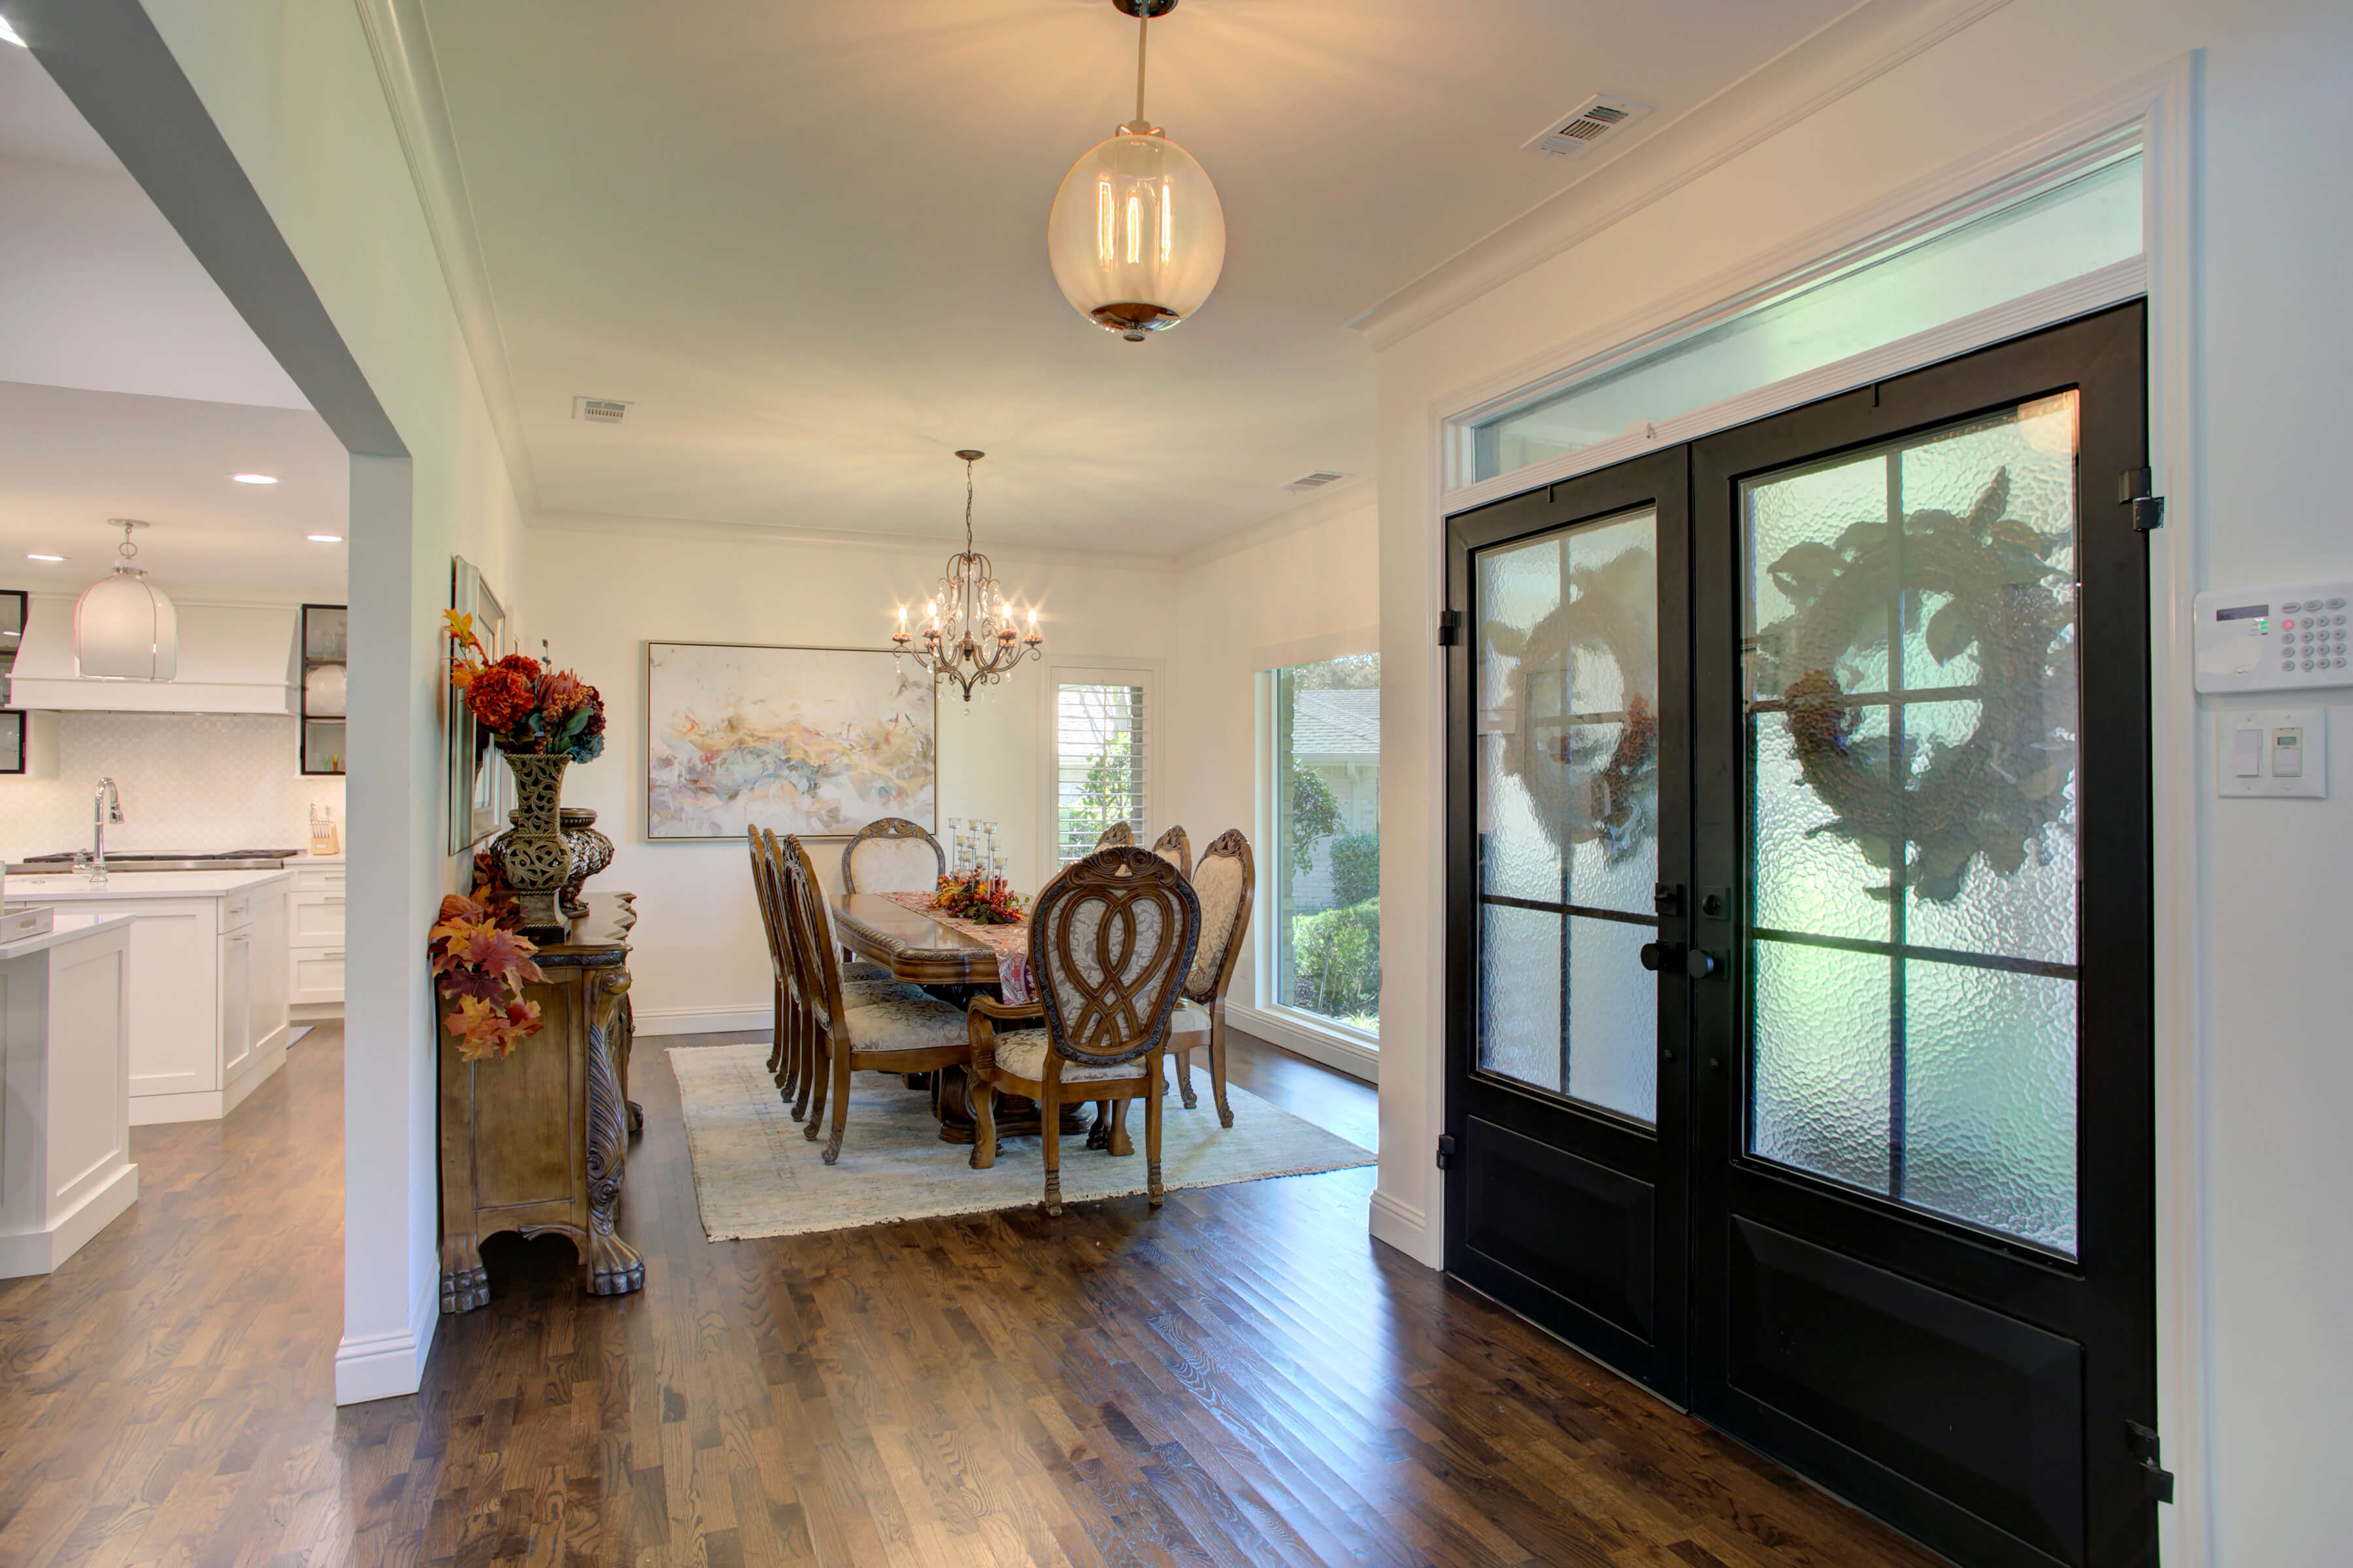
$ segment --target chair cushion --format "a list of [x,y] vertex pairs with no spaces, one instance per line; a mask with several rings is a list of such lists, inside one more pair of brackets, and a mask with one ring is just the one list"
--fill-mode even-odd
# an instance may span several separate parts
[[861,958],[839,961],[840,977],[845,985],[854,982],[891,981],[892,977],[889,970],[878,963]]
[[[1050,1046],[1045,1030],[1030,1030],[998,1037],[994,1053],[999,1069],[1029,1081],[1042,1081]],[[1062,1065],[1062,1083],[1144,1079],[1149,1056],[1111,1066],[1084,1066],[1066,1058]]]
[[877,837],[860,840],[852,847],[847,868],[859,894],[901,891],[934,891],[937,887],[941,865],[939,853],[932,842],[921,839]]
[[1191,1041],[1180,1040],[1179,1037],[1196,1037],[1204,1041],[1211,1031],[1211,1017],[1208,1009],[1187,998],[1179,1001],[1170,1018],[1167,1042],[1169,1048],[1182,1048]]
[[845,1021],[853,1048],[859,1051],[912,1051],[967,1045],[969,1037],[964,1010],[923,994],[910,998],[895,998],[850,1006],[845,994]]
[[920,987],[895,981],[886,973],[853,979],[845,974],[841,984],[842,998],[845,1010],[888,1001],[932,1000]]
[[1196,870],[1192,884],[1201,910],[1200,932],[1193,965],[1185,984],[1187,994],[1196,996],[1207,995],[1215,984],[1240,915],[1244,893],[1241,859],[1235,855],[1211,855]]

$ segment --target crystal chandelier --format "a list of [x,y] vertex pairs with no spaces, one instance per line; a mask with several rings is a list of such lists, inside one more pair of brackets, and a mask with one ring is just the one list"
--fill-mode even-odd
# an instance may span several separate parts
[[1145,47],[1150,20],[1172,11],[1177,0],[1113,0],[1117,9],[1140,20],[1135,119],[1083,155],[1064,177],[1048,222],[1050,260],[1059,286],[1079,313],[1132,342],[1180,323],[1204,302],[1218,282],[1225,253],[1225,223],[1218,193],[1202,165],[1144,117]]
[[974,549],[972,515],[974,494],[973,466],[986,455],[972,448],[955,453],[967,467],[965,551],[949,558],[933,599],[924,605],[924,623],[920,632],[910,632],[905,607],[901,608],[892,639],[897,655],[913,659],[938,683],[944,679],[959,686],[968,705],[975,687],[994,683],[1043,647],[1034,606],[1028,613],[1026,634],[1018,626],[987,557]]

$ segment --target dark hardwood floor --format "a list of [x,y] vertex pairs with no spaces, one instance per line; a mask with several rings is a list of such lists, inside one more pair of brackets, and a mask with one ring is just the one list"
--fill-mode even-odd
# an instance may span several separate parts
[[[341,1038],[330,1028],[297,1046],[288,1068],[225,1121],[136,1130],[141,1201],[53,1278],[0,1283],[0,1563],[8,1564],[1650,1564],[1659,1568],[1930,1563],[1930,1558],[1481,1300],[1368,1240],[1368,1170],[1176,1193],[1157,1214],[1138,1198],[1077,1205],[1058,1224],[1032,1209],[797,1238],[711,1245],[702,1240],[664,1039],[641,1040],[634,1081],[648,1123],[631,1156],[622,1228],[647,1260],[641,1296],[585,1298],[567,1242],[487,1245],[493,1301],[444,1323],[421,1394],[338,1412],[330,1404],[340,1316]],[[1237,1082],[1367,1141],[1372,1092],[1271,1049],[1243,1049]]]

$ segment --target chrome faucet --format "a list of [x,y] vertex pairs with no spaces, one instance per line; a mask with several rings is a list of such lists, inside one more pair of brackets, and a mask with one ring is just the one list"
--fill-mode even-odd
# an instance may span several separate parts
[[105,827],[109,820],[120,825],[123,820],[116,783],[109,776],[100,780],[93,796],[93,846],[90,879],[93,884],[103,884],[106,879],[104,840]]

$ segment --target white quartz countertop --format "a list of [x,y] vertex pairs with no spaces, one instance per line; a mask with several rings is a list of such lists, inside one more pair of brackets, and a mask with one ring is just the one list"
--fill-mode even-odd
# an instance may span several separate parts
[[167,899],[209,899],[290,879],[291,870],[154,872],[111,872],[104,885],[93,888],[88,878],[70,874],[7,876],[4,887],[9,906],[93,901]]
[[134,916],[128,914],[111,915],[95,911],[56,914],[52,931],[11,943],[0,943],[0,963],[5,963],[62,946],[105,931],[131,925]]

